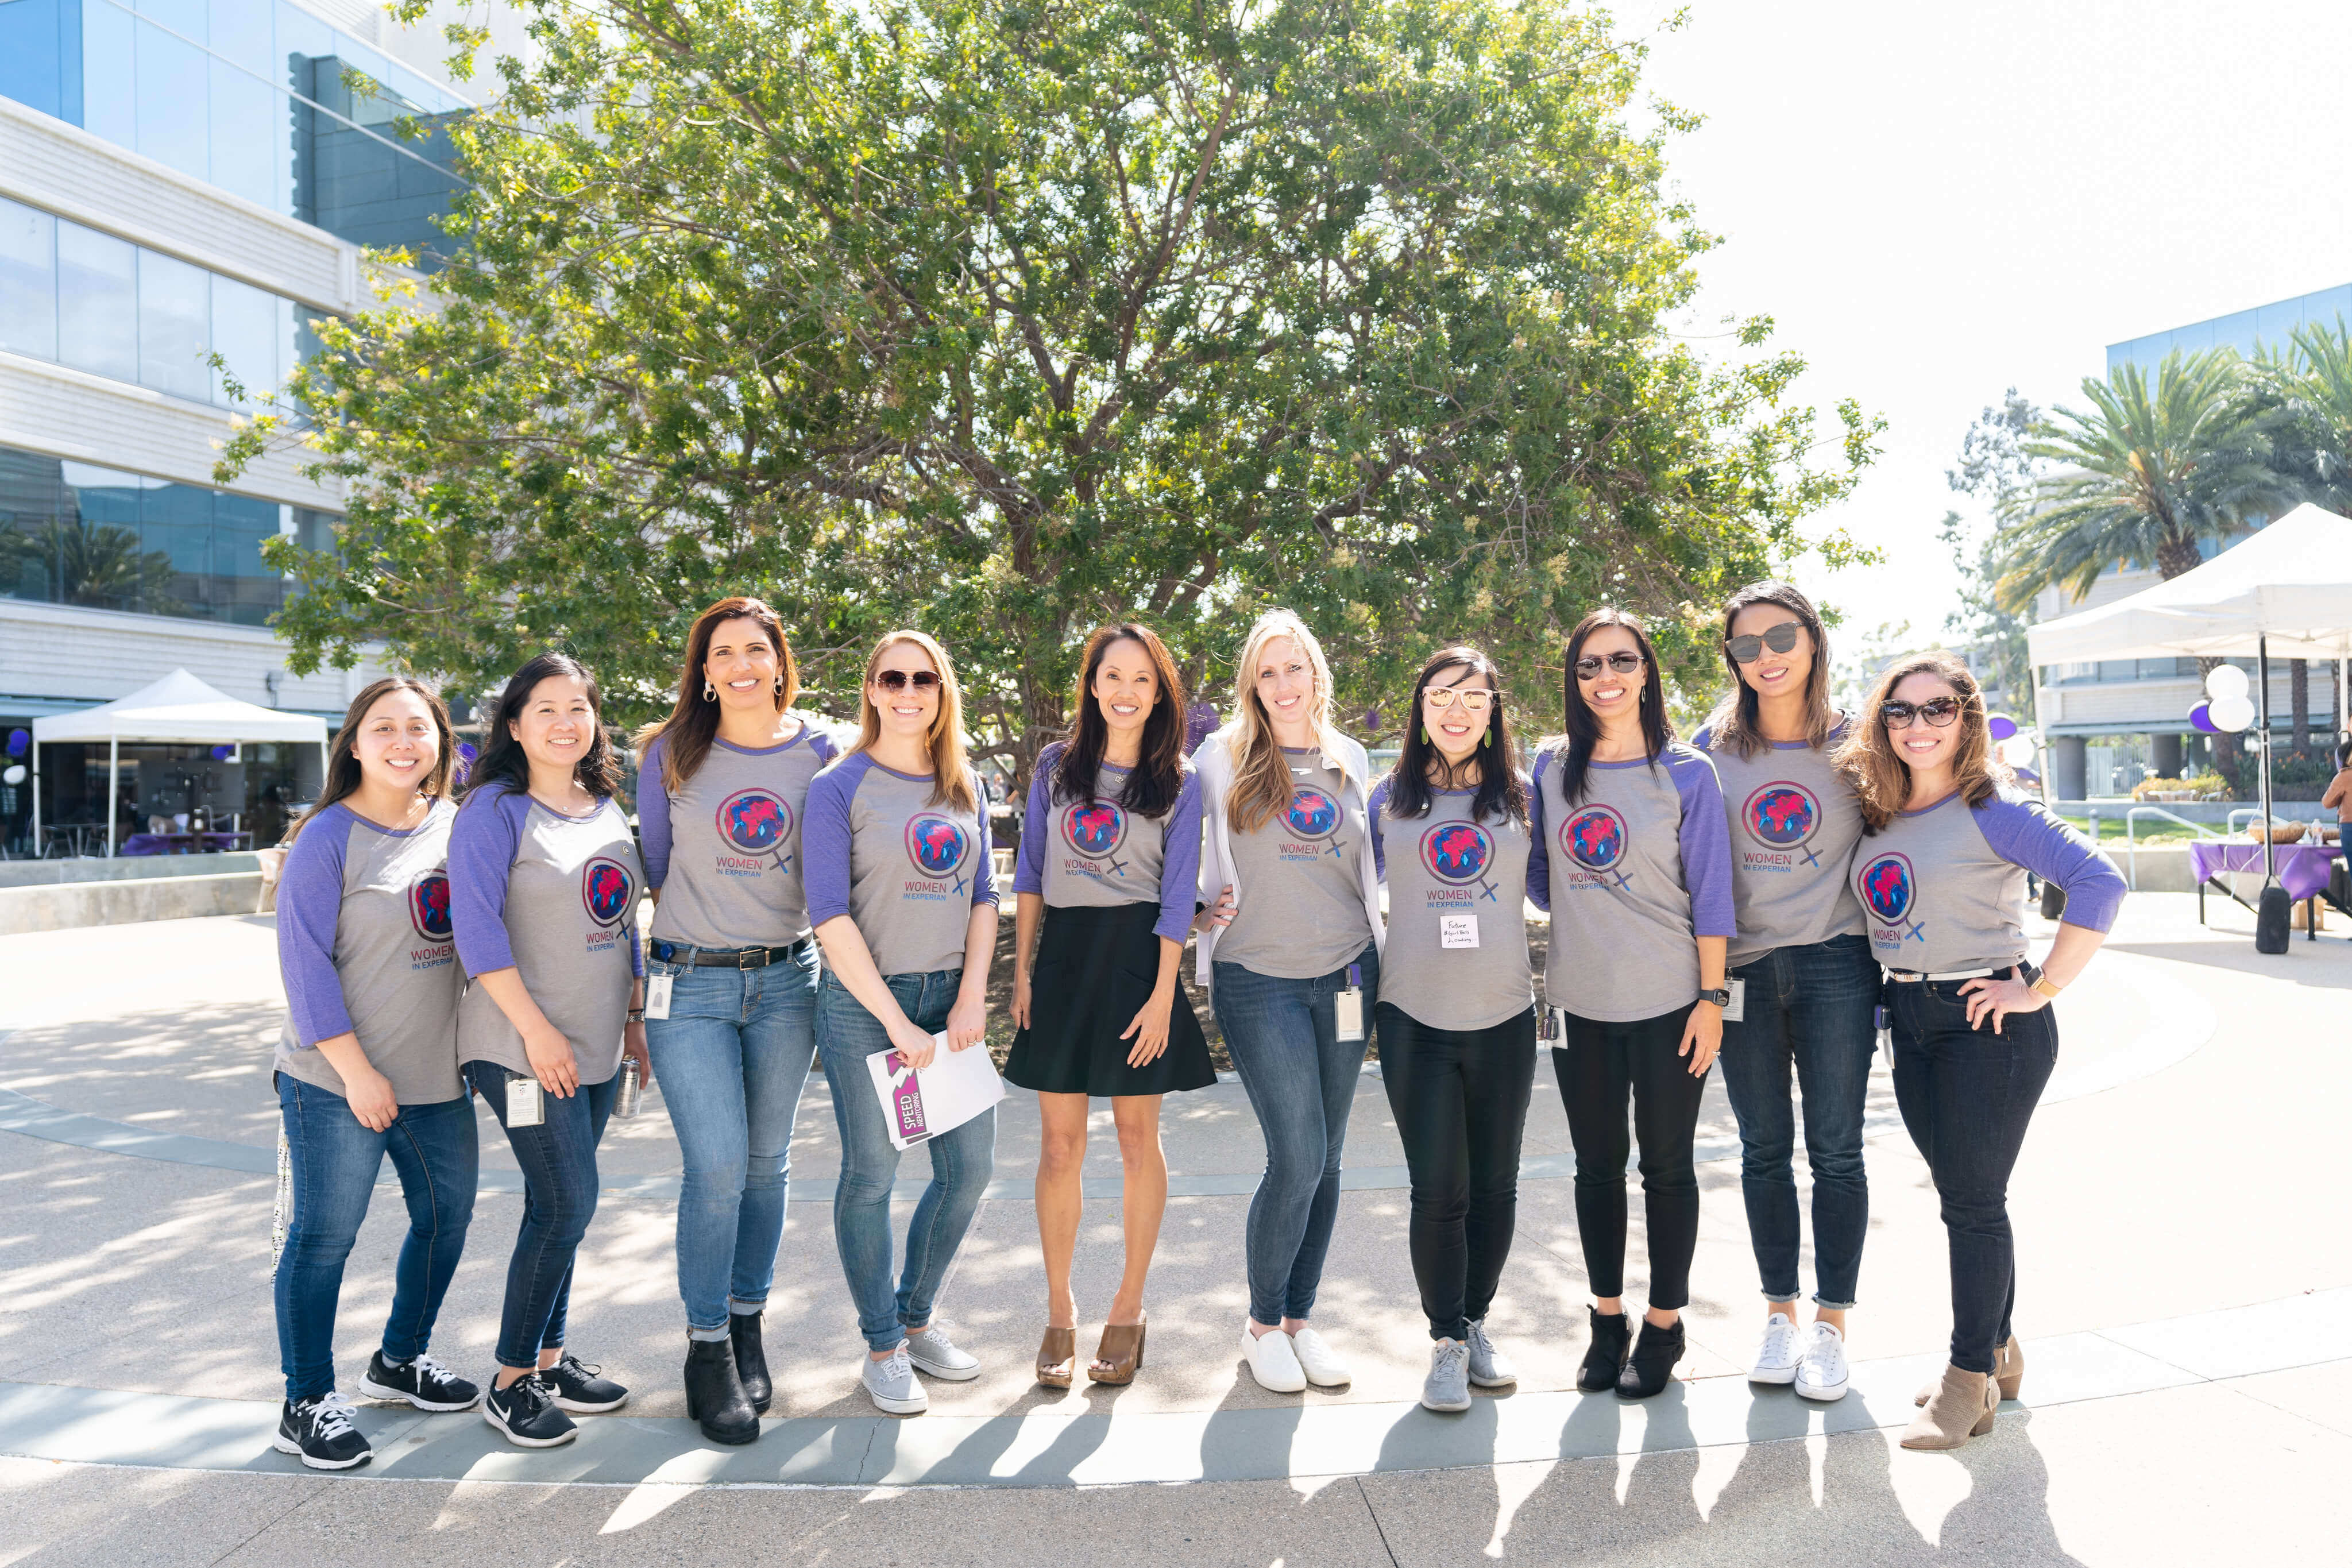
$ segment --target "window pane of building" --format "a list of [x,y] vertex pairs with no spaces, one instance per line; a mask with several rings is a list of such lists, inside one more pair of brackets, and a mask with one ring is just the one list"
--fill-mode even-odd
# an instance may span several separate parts
[[[214,351],[226,360],[229,377],[243,384],[248,401],[274,391],[280,377],[278,331],[280,306],[289,303],[267,292],[234,279],[215,275],[211,279],[211,340]],[[211,377],[214,400],[227,405],[231,400],[217,371]]]
[[279,209],[275,140],[278,127],[278,97],[267,81],[220,59],[210,61],[209,152],[211,183],[232,194],[276,211]]
[[209,275],[204,268],[142,248],[139,258],[139,296],[140,382],[156,390],[196,400],[210,400],[214,378],[205,360],[210,352]]
[[150,613],[204,616],[214,610],[209,588],[213,574],[212,541],[215,495],[209,490],[142,479],[138,483],[142,542],[151,557],[160,555],[170,562],[171,579],[165,603],[150,605]]
[[87,130],[120,146],[136,148],[138,129],[136,73],[133,37],[137,25],[131,14],[107,0],[81,0],[84,100],[82,124]]
[[[209,95],[207,57],[197,45],[172,36],[155,26],[141,24],[135,33],[137,151],[201,182],[209,174],[207,120]],[[87,0],[91,5],[103,5],[107,0]]]
[[60,463],[61,483],[57,574],[58,602],[106,609],[168,614],[173,602],[171,594],[172,566],[168,553],[148,551],[141,534],[139,499],[143,481],[139,477],[84,464]]
[[80,117],[79,83],[80,31],[78,5],[71,0],[14,0],[0,5],[0,94],[47,114],[78,123]]
[[281,580],[266,567],[261,556],[261,542],[278,533],[281,509],[278,504],[224,493],[217,498],[214,517],[213,580],[206,594],[215,617],[242,625],[261,626],[279,606],[283,592]]
[[58,360],[75,367],[128,381],[138,380],[139,360],[136,280],[137,248],[129,243],[69,222],[58,222]]
[[54,576],[57,535],[56,517],[60,464],[56,459],[0,447],[0,595],[50,602],[59,597]]
[[57,359],[55,221],[48,214],[0,198],[0,348],[47,360]]

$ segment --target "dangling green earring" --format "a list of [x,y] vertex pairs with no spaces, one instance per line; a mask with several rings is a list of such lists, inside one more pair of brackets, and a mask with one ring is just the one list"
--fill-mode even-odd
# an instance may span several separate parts
[[1492,732],[1491,729],[1482,734],[1480,744],[1482,749],[1492,746]]
[[1420,735],[1425,745],[1433,743],[1427,726],[1424,722],[1421,727]]

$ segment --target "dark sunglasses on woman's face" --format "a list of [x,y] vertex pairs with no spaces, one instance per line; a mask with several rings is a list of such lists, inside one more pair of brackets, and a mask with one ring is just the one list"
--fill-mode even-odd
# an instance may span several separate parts
[[1796,645],[1801,624],[1794,619],[1776,624],[1760,634],[1728,637],[1725,645],[1734,660],[1742,665],[1757,662],[1766,647],[1777,653],[1789,653]]
[[908,672],[893,669],[878,671],[874,679],[876,685],[893,693],[903,691],[910,686],[918,691],[931,689],[939,685],[940,678],[936,671],[929,670]]
[[1605,656],[1583,656],[1575,660],[1574,670],[1580,679],[1590,679],[1599,676],[1604,666],[1620,673],[1630,673],[1643,668],[1643,656],[1636,652],[1620,651]]
[[1958,697],[1945,696],[1916,704],[1899,700],[1889,700],[1882,704],[1881,712],[1884,722],[1890,731],[1909,728],[1916,717],[1933,727],[1942,728],[1950,726],[1962,711],[1964,703]]

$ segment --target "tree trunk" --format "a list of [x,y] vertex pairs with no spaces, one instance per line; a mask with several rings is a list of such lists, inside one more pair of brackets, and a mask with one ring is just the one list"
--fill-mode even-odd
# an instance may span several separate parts
[[2298,755],[2309,756],[2311,749],[2309,742],[2310,687],[2308,662],[2301,658],[2290,660],[2292,719],[2292,748]]

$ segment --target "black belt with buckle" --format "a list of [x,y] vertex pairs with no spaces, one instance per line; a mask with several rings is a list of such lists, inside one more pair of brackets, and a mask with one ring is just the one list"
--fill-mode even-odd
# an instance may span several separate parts
[[796,957],[810,945],[814,938],[804,938],[782,947],[749,947],[730,950],[696,948],[658,940],[651,944],[651,954],[656,961],[695,967],[721,967],[752,971]]

